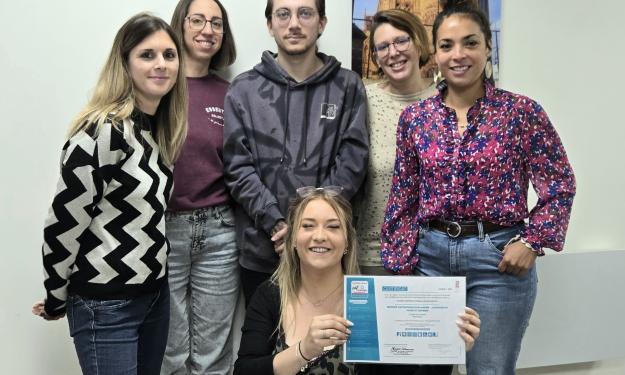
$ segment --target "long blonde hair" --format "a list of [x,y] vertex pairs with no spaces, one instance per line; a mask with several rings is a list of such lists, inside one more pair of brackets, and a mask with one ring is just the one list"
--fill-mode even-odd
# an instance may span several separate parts
[[180,41],[172,29],[166,22],[159,18],[146,13],[139,13],[131,18],[120,28],[114,40],[110,53],[97,82],[92,96],[88,103],[77,116],[71,124],[68,131],[68,138],[94,123],[96,132],[107,122],[111,122],[114,126],[119,127],[124,119],[128,118],[135,109],[136,105],[136,97],[133,82],[129,73],[128,62],[129,53],[137,45],[147,37],[160,30],[166,31],[174,43],[178,52],[179,66],[176,82],[170,91],[161,99],[156,114],[156,123],[155,140],[159,147],[161,156],[166,164],[172,166],[179,154],[185,139],[187,130],[187,90],[182,67],[184,59]]
[[278,286],[280,291],[280,319],[276,330],[284,323],[289,303],[297,300],[301,284],[301,275],[300,260],[295,248],[297,233],[300,227],[304,210],[311,201],[319,199],[324,201],[331,206],[337,215],[345,236],[347,254],[343,255],[341,262],[343,273],[347,275],[355,275],[360,273],[357,258],[357,252],[358,246],[356,232],[353,225],[351,204],[341,196],[323,189],[316,189],[304,197],[298,197],[293,200],[289,209],[287,220],[288,229],[285,239],[285,248],[281,256],[279,265],[271,278],[271,282]]

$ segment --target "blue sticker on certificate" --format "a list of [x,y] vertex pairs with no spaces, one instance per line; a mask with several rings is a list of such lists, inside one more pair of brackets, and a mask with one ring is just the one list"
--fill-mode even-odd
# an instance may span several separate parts
[[350,345],[346,347],[346,357],[353,361],[379,360],[379,352],[376,311],[375,296],[375,282],[372,278],[364,277],[346,277],[346,281],[344,284],[346,287],[347,302],[346,306],[348,319],[354,323],[354,326],[365,327],[369,327],[366,329],[357,329],[352,331],[350,338]]
[[458,329],[455,323],[458,314],[464,310],[466,299],[466,282],[464,277],[367,276],[345,276],[344,307],[344,316],[354,324],[351,335],[346,344],[343,352],[345,362],[397,363],[402,364],[465,364],[465,344],[458,334]]

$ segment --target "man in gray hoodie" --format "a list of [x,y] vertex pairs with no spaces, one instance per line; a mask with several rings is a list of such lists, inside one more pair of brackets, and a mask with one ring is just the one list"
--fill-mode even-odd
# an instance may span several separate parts
[[258,285],[269,277],[277,266],[286,230],[285,219],[290,201],[299,187],[312,186],[316,187],[341,186],[344,197],[351,199],[360,187],[365,177],[368,157],[368,135],[366,127],[366,94],[360,78],[353,72],[342,68],[335,58],[318,52],[316,41],[323,31],[327,22],[324,0],[268,0],[265,14],[269,31],[276,41],[278,53],[264,52],[260,63],[251,70],[241,74],[232,83],[225,100],[225,119],[223,156],[227,186],[238,205],[235,210],[237,245],[240,251],[241,279],[247,304]]

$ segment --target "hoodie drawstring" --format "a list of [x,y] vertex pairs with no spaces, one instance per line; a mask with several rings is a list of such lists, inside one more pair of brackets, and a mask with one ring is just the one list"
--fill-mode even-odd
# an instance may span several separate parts
[[[331,148],[331,160],[335,160],[341,137],[341,133],[340,129],[333,130],[334,138]],[[328,172],[323,169],[318,168],[317,170],[316,183],[317,187],[326,177],[325,173]],[[326,85],[323,103],[329,103],[331,85]],[[324,126],[321,138],[325,140],[328,136],[327,132],[329,127]],[[320,145],[320,153],[322,154],[326,153],[324,148],[325,144],[323,141]],[[339,125],[342,121],[338,120]]]
[[[308,97],[309,85],[305,84],[304,87],[304,124],[302,136],[303,146],[303,162],[305,166],[307,163],[307,139],[309,124],[309,99]],[[288,81],[286,85],[285,112],[284,116],[285,120],[285,124],[282,147],[282,154],[280,160],[280,164],[282,164],[285,158],[287,145],[287,140],[290,123],[289,121],[290,99],[290,95],[291,85]]]
[[290,86],[291,86],[289,82],[288,81],[286,85],[286,89],[285,102],[286,100],[285,109],[285,121],[286,121],[284,130],[283,141],[282,154],[280,160],[280,164],[282,164],[284,160],[286,152],[286,147],[287,135],[289,128],[289,124],[290,90]]
[[304,118],[303,141],[303,151],[304,153],[303,160],[305,166],[307,163],[307,138],[309,123],[309,111],[308,94],[308,90],[309,86],[305,84],[304,91],[304,104],[305,102],[304,110]]

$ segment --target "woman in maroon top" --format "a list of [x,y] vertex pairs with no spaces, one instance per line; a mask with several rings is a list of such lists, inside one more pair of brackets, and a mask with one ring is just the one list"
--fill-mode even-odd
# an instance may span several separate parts
[[[487,17],[471,1],[447,1],[433,25],[434,56],[444,80],[437,95],[407,107],[400,117],[397,135],[397,155],[392,185],[381,235],[382,243],[381,255],[385,267],[396,273],[435,276],[467,276],[467,305],[479,312],[482,320],[481,337],[467,357],[468,374],[513,374],[524,332],[530,317],[536,293],[535,259],[548,247],[558,251],[562,249],[575,193],[575,179],[561,141],[542,107],[530,98],[493,87],[485,73],[491,55],[491,34]],[[539,197],[536,206],[528,213],[527,196],[530,181]]]
[[167,235],[171,245],[171,252],[168,259],[171,296],[171,317],[168,343],[161,374],[182,373],[195,373],[228,374],[232,364],[232,329],[235,308],[239,292],[239,280],[233,216],[230,199],[223,180],[222,146],[223,142],[223,104],[229,83],[213,73],[232,64],[236,57],[234,41],[229,25],[226,10],[218,0],[180,0],[174,12],[171,24],[183,43],[183,51],[186,58],[185,71],[189,93],[189,125],[187,138],[174,169],[174,188],[167,212]]

